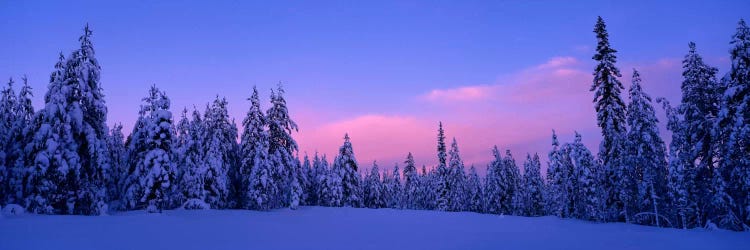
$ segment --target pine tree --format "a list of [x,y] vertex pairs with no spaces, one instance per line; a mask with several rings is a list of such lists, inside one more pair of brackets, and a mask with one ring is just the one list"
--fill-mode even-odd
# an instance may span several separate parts
[[718,119],[717,128],[719,136],[721,153],[720,166],[730,184],[728,188],[730,195],[738,206],[739,216],[745,224],[750,224],[750,27],[741,19],[738,24],[736,33],[732,36],[730,53],[732,65],[728,74],[722,79],[724,90]]
[[271,208],[270,200],[277,195],[276,185],[271,175],[273,170],[268,161],[268,133],[265,129],[266,125],[266,119],[261,109],[257,88],[253,87],[253,93],[249,99],[251,106],[246,116],[243,121],[243,131],[240,144],[240,177],[242,185],[243,199],[242,206],[251,209],[267,210]]
[[451,188],[448,183],[449,175],[449,170],[446,164],[446,157],[447,159],[444,130],[443,131],[442,122],[439,123],[437,152],[438,154],[438,161],[436,181],[436,189],[435,191],[437,195],[436,205],[436,209],[440,211],[446,211],[450,209],[450,198]]
[[596,35],[598,44],[596,49],[597,53],[592,57],[597,63],[594,74],[594,80],[590,90],[595,92],[594,99],[598,124],[602,131],[603,140],[600,145],[599,158],[605,171],[604,176],[606,180],[603,187],[606,193],[606,207],[610,208],[608,217],[614,220],[620,220],[620,214],[624,214],[627,221],[629,212],[626,207],[630,201],[624,200],[630,195],[627,190],[629,181],[622,179],[624,145],[626,129],[625,105],[620,96],[620,91],[625,88],[618,79],[621,75],[619,70],[615,66],[616,61],[615,50],[610,47],[606,26],[602,18],[599,16],[594,31]]
[[364,203],[365,207],[372,208],[382,208],[385,206],[385,202],[383,198],[383,188],[381,184],[381,178],[379,169],[377,163],[373,161],[373,165],[370,172],[366,175],[364,183]]
[[523,215],[528,216],[545,216],[544,207],[545,206],[543,193],[544,185],[540,172],[541,164],[538,154],[534,154],[533,158],[528,154],[524,164],[523,185],[523,193],[524,211]]
[[333,166],[334,172],[336,172],[341,179],[343,200],[343,206],[359,207],[363,207],[363,198],[361,194],[362,190],[360,186],[360,178],[358,172],[358,165],[355,158],[351,142],[348,134],[345,134],[344,140],[344,144],[340,147],[338,156],[336,158]]
[[28,147],[35,166],[31,172],[29,186],[34,186],[27,197],[31,211],[45,213],[106,214],[107,206],[106,187],[107,173],[110,167],[106,139],[108,132],[106,121],[107,110],[104,102],[100,79],[100,67],[96,59],[91,38],[92,33],[87,24],[80,39],[81,47],[73,52],[67,60],[59,62],[52,76],[45,100],[45,107],[40,113],[39,118],[35,118],[35,141]]
[[482,184],[474,166],[472,165],[469,170],[467,181],[467,187],[466,185],[468,199],[467,204],[467,211],[476,212],[484,212],[484,196],[482,188]]
[[[305,188],[305,197],[307,197],[305,204],[312,206],[318,205],[318,186],[316,169],[310,161],[310,159],[305,152],[305,159],[302,167],[305,171],[306,176],[304,177],[307,181],[307,185]],[[316,156],[319,153],[315,152]]]
[[571,186],[570,190],[571,199],[573,203],[573,216],[577,218],[589,220],[602,220],[602,205],[600,192],[597,191],[601,185],[598,178],[600,170],[595,160],[593,155],[589,150],[582,142],[582,136],[577,132],[575,132],[575,141],[571,144],[566,144],[564,152],[568,152],[571,166],[569,175]]
[[711,188],[710,192],[711,194],[708,212],[707,224],[718,223],[718,227],[739,231],[744,230],[742,222],[734,213],[733,209],[735,206],[734,201],[726,191],[727,186],[722,176],[716,167],[714,169],[711,184]]
[[502,157],[496,145],[493,149],[494,160],[489,164],[485,183],[486,207],[487,213],[500,214],[510,214],[511,210],[513,192],[511,189],[511,180],[508,175],[507,161],[508,159]]
[[141,107],[139,122],[140,124],[133,133],[138,136],[138,140],[134,141],[129,147],[134,150],[131,153],[133,165],[131,166],[126,183],[125,193],[123,197],[125,207],[129,209],[141,208],[145,207],[150,212],[157,212],[169,207],[171,202],[168,195],[171,194],[171,186],[174,182],[176,169],[172,142],[174,137],[172,116],[169,110],[170,102],[166,94],[154,86],[149,89],[149,96],[143,99],[144,103]]
[[697,203],[693,194],[695,190],[694,180],[689,167],[693,162],[687,157],[686,146],[685,125],[679,117],[678,109],[673,108],[667,100],[663,98],[658,98],[656,102],[661,103],[667,117],[667,129],[672,131],[672,138],[669,149],[669,157],[667,183],[667,202],[671,210],[669,215],[675,222],[675,226],[685,229],[696,226],[695,220],[700,219],[696,215],[697,207]]
[[207,106],[204,115],[205,134],[206,138],[204,162],[206,169],[203,176],[205,197],[205,202],[215,208],[235,207],[235,202],[231,200],[233,186],[236,182],[233,177],[236,173],[237,157],[237,146],[236,142],[237,136],[237,127],[229,119],[227,108],[228,103],[225,98],[220,98],[217,96],[210,106]]
[[271,100],[272,106],[267,110],[266,115],[268,124],[269,142],[269,151],[270,163],[274,168],[272,175],[275,183],[282,199],[272,202],[274,207],[278,207],[287,205],[291,202],[293,182],[291,176],[294,174],[296,162],[294,156],[298,149],[296,141],[292,138],[291,133],[298,130],[297,124],[290,118],[284,97],[284,91],[280,83],[276,91],[271,94]]
[[34,139],[26,145],[28,153],[25,160],[30,166],[29,172],[25,186],[25,201],[28,212],[50,214],[57,213],[73,213],[75,198],[70,195],[72,182],[77,182],[75,174],[80,160],[77,153],[78,145],[74,138],[71,126],[65,124],[68,122],[66,108],[70,88],[64,88],[64,82],[67,65],[64,57],[60,53],[59,60],[55,65],[55,70],[51,75],[48,90],[45,96],[45,107],[36,114],[33,119],[33,125],[30,129]]
[[4,204],[8,200],[14,199],[12,193],[9,183],[10,172],[12,164],[10,160],[10,146],[15,143],[11,142],[14,123],[16,122],[16,114],[17,100],[13,88],[14,81],[11,77],[7,85],[9,86],[3,88],[0,98],[0,204]]
[[[123,183],[127,178],[128,171],[127,158],[127,148],[125,145],[125,135],[122,133],[123,125],[118,123],[110,130],[110,134],[107,140],[107,144],[109,149],[111,162],[111,168],[109,172],[108,186],[107,187],[110,199],[114,201],[122,201],[121,195],[125,192],[122,187]],[[112,208],[119,209],[123,209],[123,207],[117,205]]]
[[642,91],[640,74],[634,69],[631,85],[629,91],[630,102],[628,106],[627,121],[630,129],[627,134],[628,142],[625,160],[626,172],[627,178],[633,182],[629,191],[634,192],[627,197],[633,201],[628,209],[632,213],[648,211],[645,215],[650,219],[640,218],[634,218],[644,223],[659,225],[659,206],[663,209],[663,205],[658,205],[662,202],[659,195],[666,192],[665,182],[666,178],[666,147],[659,135],[658,122],[651,101],[651,97]]
[[[26,170],[25,151],[24,146],[32,140],[29,128],[33,127],[32,123],[34,115],[34,110],[31,100],[33,96],[32,89],[28,84],[28,79],[25,75],[22,77],[23,85],[19,92],[15,109],[15,117],[5,149],[6,155],[5,163],[8,168],[7,181],[7,188],[8,196],[5,200],[6,204],[23,204],[24,194],[24,181],[26,177]],[[4,202],[0,199],[0,203]]]
[[548,186],[547,209],[548,213],[560,217],[571,217],[570,212],[568,208],[568,204],[570,199],[569,189],[571,176],[573,174],[569,171],[565,153],[561,148],[554,129],[552,132],[552,149],[548,155],[549,163],[548,161],[547,180]]
[[449,195],[449,211],[465,211],[467,200],[465,186],[465,177],[464,164],[460,157],[459,151],[456,139],[454,137],[453,139],[449,153],[450,159],[449,164],[448,185],[451,187]]
[[405,166],[403,171],[404,179],[404,208],[411,209],[417,209],[418,200],[419,178],[415,164],[413,156],[411,153],[408,153],[406,160],[404,162]]
[[[679,137],[683,139],[682,143],[674,145],[680,147],[674,149],[677,154],[675,163],[680,163],[690,177],[691,186],[689,192],[698,207],[706,207],[709,203],[711,176],[717,160],[718,139],[713,131],[719,111],[721,88],[716,79],[717,69],[705,64],[701,56],[697,53],[695,44],[691,42],[689,46],[689,51],[683,62],[682,102],[676,112],[682,117],[679,134],[673,133],[673,137]],[[705,224],[705,209],[696,210],[698,220],[697,224],[701,225]]]
[[183,209],[200,209],[209,207],[211,206],[205,203],[207,192],[204,188],[205,184],[204,177],[208,169],[205,164],[204,158],[205,158],[206,131],[202,116],[198,110],[194,106],[191,116],[192,119],[188,121],[186,111],[178,126],[181,135],[180,144],[182,157],[180,161],[181,170],[178,190],[180,194],[177,202]]
[[522,178],[521,177],[520,171],[512,155],[510,150],[506,150],[506,154],[504,158],[503,157],[505,175],[508,197],[509,200],[507,210],[509,214],[518,215],[522,214],[523,209],[523,205],[522,194],[520,190]]
[[386,180],[387,185],[386,189],[388,192],[387,207],[393,208],[400,209],[404,207],[403,200],[404,200],[403,187],[402,187],[400,174],[398,164],[396,164],[393,169],[392,173]]

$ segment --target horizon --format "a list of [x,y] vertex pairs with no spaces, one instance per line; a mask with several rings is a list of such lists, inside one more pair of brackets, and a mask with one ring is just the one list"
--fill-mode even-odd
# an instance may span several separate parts
[[[34,107],[39,110],[58,52],[68,55],[74,48],[86,22],[92,26],[95,51],[102,67],[102,82],[108,109],[108,126],[122,122],[125,134],[130,134],[141,100],[153,83],[169,95],[175,119],[184,107],[196,106],[199,110],[217,95],[228,98],[230,115],[240,124],[248,107],[253,84],[258,86],[264,110],[268,108],[269,89],[283,81],[291,117],[301,128],[294,136],[300,146],[300,157],[318,151],[332,158],[348,132],[361,168],[367,170],[376,159],[380,168],[391,169],[394,163],[402,164],[408,152],[413,152],[418,166],[436,164],[437,123],[442,120],[448,139],[456,138],[467,168],[474,163],[481,174],[491,158],[492,145],[511,150],[520,164],[528,151],[545,159],[550,147],[551,130],[555,128],[562,143],[573,141],[573,130],[581,132],[588,148],[595,154],[601,138],[589,89],[592,79],[595,38],[592,30],[598,14],[606,21],[626,89],[634,67],[640,71],[645,91],[654,98],[665,97],[675,104],[680,102],[681,61],[691,40],[697,43],[699,53],[723,75],[728,70],[729,39],[750,3],[738,1],[728,4],[697,3],[673,6],[663,3],[647,3],[651,9],[670,10],[639,13],[638,9],[624,5],[597,3],[588,10],[570,11],[583,4],[549,3],[537,14],[533,4],[514,3],[474,5],[469,3],[441,6],[400,3],[393,6],[333,6],[283,5],[257,10],[251,5],[222,3],[209,6],[141,3],[124,6],[106,3],[89,4],[5,2],[0,9],[8,21],[0,25],[10,36],[0,42],[0,76],[12,76],[18,84],[25,73],[34,89]],[[661,108],[657,107],[662,137],[669,142]],[[514,18],[529,22],[523,29],[506,23]],[[493,11],[507,11],[508,17],[496,17]],[[219,17],[215,20],[201,20],[202,15]],[[162,28],[150,24],[155,20],[160,20]],[[684,18],[695,15],[712,18]],[[60,14],[78,17],[60,18]],[[421,15],[410,15],[417,9]]]

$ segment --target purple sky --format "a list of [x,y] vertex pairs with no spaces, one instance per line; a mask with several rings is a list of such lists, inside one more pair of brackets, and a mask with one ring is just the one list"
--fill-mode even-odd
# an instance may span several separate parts
[[0,42],[0,77],[28,75],[36,94],[34,105],[40,108],[48,78],[60,50],[66,54],[75,48],[85,22],[94,29],[94,44],[102,69],[102,82],[109,108],[108,124],[122,122],[129,131],[135,121],[140,100],[153,83],[168,93],[175,115],[184,107],[203,106],[217,95],[227,97],[231,114],[239,123],[250,105],[246,100],[253,85],[257,85],[265,99],[278,81],[284,82],[291,115],[300,126],[300,133],[295,134],[303,154],[318,151],[333,157],[346,131],[350,133],[358,160],[367,168],[376,158],[382,168],[402,162],[408,152],[413,152],[419,165],[434,163],[437,121],[444,123],[448,138],[456,137],[467,165],[475,163],[482,172],[491,157],[491,145],[512,150],[520,165],[527,152],[538,152],[544,157],[549,149],[551,128],[557,130],[562,142],[571,141],[574,129],[582,132],[585,143],[596,152],[599,136],[589,90],[594,62],[591,58],[596,41],[592,29],[598,14],[606,19],[612,45],[618,51],[619,66],[628,85],[633,67],[642,72],[644,89],[653,97],[662,96],[679,103],[680,66],[689,41],[696,41],[700,53],[723,74],[728,67],[728,42],[740,18],[749,19],[750,1],[679,1],[680,5],[659,1],[575,1],[437,1],[353,2],[339,1],[316,3],[275,1],[263,4],[240,1],[179,1],[153,4],[148,1],[26,1],[8,0],[0,2],[0,28],[4,35]]

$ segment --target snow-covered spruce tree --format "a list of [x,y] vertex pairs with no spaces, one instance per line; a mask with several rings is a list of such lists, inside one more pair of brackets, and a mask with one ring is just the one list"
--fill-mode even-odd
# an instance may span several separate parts
[[65,109],[67,104],[66,96],[70,94],[70,88],[63,88],[66,67],[65,58],[60,53],[59,60],[55,65],[55,70],[51,75],[47,93],[45,97],[45,107],[35,114],[32,122],[33,126],[28,131],[33,134],[32,140],[25,146],[27,151],[26,160],[29,167],[27,180],[24,187],[26,208],[28,212],[49,214],[58,213],[72,213],[75,199],[71,197],[69,183],[76,181],[75,168],[80,165],[77,152],[78,144],[73,138],[71,126],[67,125],[66,118],[68,114]]
[[569,205],[570,197],[571,178],[572,172],[567,161],[568,157],[564,151],[560,146],[557,136],[554,130],[552,132],[552,149],[548,155],[549,163],[548,161],[547,180],[548,187],[547,202],[547,210],[549,214],[565,218],[571,216]]
[[202,116],[198,110],[194,107],[189,121],[185,112],[178,125],[178,133],[180,137],[180,150],[179,168],[180,178],[178,182],[178,194],[176,200],[176,204],[185,209],[201,209],[211,207],[205,203],[207,195],[205,184],[204,177],[208,168],[205,164],[206,133],[205,126]]
[[628,166],[631,175],[636,184],[637,194],[636,198],[637,203],[630,209],[641,216],[634,218],[637,222],[660,226],[660,216],[659,211],[664,211],[664,205],[663,200],[660,196],[666,192],[666,147],[659,134],[658,122],[652,103],[651,97],[642,90],[640,73],[634,69],[629,94],[630,102],[628,106],[627,119],[629,130],[627,134],[628,142],[624,166]]
[[272,177],[273,169],[269,162],[268,150],[269,144],[269,140],[268,133],[265,128],[267,123],[261,107],[257,89],[253,86],[253,93],[249,99],[251,106],[242,122],[243,128],[240,144],[240,177],[243,193],[241,206],[249,209],[266,210],[271,208],[271,200],[278,194],[277,190],[277,186]]
[[[676,145],[673,138],[673,145],[679,148],[671,148],[676,154],[675,161],[668,164],[684,164],[685,171],[691,175],[692,186],[689,191],[694,200],[698,203],[698,207],[706,207],[710,201],[710,194],[711,176],[716,165],[718,144],[716,133],[713,132],[721,101],[721,89],[716,79],[717,69],[705,64],[701,56],[697,53],[695,44],[690,42],[688,53],[683,61],[682,101],[677,110],[677,114],[682,116],[679,133],[673,130],[673,137],[679,137],[683,139],[682,143]],[[700,209],[695,212],[703,215],[697,215],[697,219],[702,220],[697,224],[705,225],[705,209]]]
[[505,158],[504,156],[503,160],[503,164],[505,172],[505,177],[507,181],[507,191],[510,201],[507,208],[509,214],[517,215],[522,214],[523,208],[523,203],[521,189],[520,191],[522,178],[521,177],[520,171],[512,155],[510,150],[506,150]]
[[449,179],[449,171],[446,160],[447,160],[447,148],[445,142],[445,138],[444,131],[442,126],[442,122],[439,123],[438,136],[437,152],[438,158],[438,165],[436,169],[437,175],[435,180],[436,184],[436,189],[435,191],[437,195],[436,204],[436,210],[443,211],[449,210],[450,202],[450,198],[451,188],[448,183]]
[[[118,123],[110,130],[110,134],[107,139],[107,143],[109,150],[111,162],[111,168],[109,172],[109,178],[107,181],[107,188],[110,199],[114,202],[118,202],[122,200],[121,195],[125,192],[122,188],[123,182],[127,179],[128,173],[128,163],[127,159],[128,155],[127,148],[125,145],[125,137],[122,131],[123,127],[122,124]],[[112,209],[124,209],[118,204],[113,204]]]
[[7,87],[3,87],[0,99],[0,205],[4,205],[11,195],[8,179],[10,170],[12,165],[8,163],[10,160],[10,151],[9,149],[12,143],[11,139],[12,135],[13,125],[16,119],[16,109],[17,105],[16,100],[16,96],[13,89],[13,85],[14,81],[11,77]]
[[523,193],[524,211],[523,215],[528,216],[541,216],[545,215],[544,206],[545,206],[543,193],[544,187],[544,183],[540,173],[541,163],[538,154],[534,154],[533,159],[531,155],[527,154],[526,161],[524,162],[523,185]]
[[306,175],[305,177],[306,183],[304,188],[305,192],[305,196],[306,198],[304,204],[313,206],[317,204],[317,193],[318,195],[317,187],[318,189],[316,178],[317,174],[314,172],[316,171],[311,162],[306,152],[303,160],[302,168]]
[[[44,185],[29,193],[30,199],[39,199],[30,207],[36,212],[48,212],[82,214],[88,215],[106,213],[106,181],[109,168],[109,155],[106,143],[108,132],[106,121],[107,112],[99,79],[100,67],[96,59],[91,39],[91,31],[87,25],[80,39],[81,47],[73,52],[69,58],[57,67],[45,97],[45,108],[40,111],[39,126],[35,133],[35,141],[28,152],[33,153],[34,165],[39,168],[31,172],[36,172],[32,178],[33,185]],[[48,172],[52,167],[52,173],[61,175],[56,177],[42,177],[41,173]],[[59,195],[47,193],[47,188],[56,189]],[[49,196],[56,196],[50,204]],[[46,184],[37,184],[42,181]],[[45,143],[47,148],[43,149]]]
[[304,180],[305,174],[301,170],[301,165],[297,159],[293,167],[294,167],[291,174],[290,183],[290,201],[289,208],[293,210],[297,209],[299,205],[303,205],[304,198],[304,192],[303,187],[305,182]]
[[722,97],[721,108],[718,118],[717,129],[719,135],[721,156],[720,166],[725,177],[728,181],[729,194],[734,200],[738,208],[738,215],[745,224],[750,224],[750,27],[741,19],[738,24],[736,33],[732,36],[730,54],[732,64],[729,72],[722,80],[725,90]]
[[323,188],[325,184],[327,178],[328,172],[327,165],[323,165],[323,163],[317,151],[316,152],[313,158],[312,166],[314,175],[310,179],[313,184],[315,194],[313,194],[314,200],[313,205],[323,206],[327,204],[326,197],[323,196]]
[[206,196],[204,201],[213,208],[218,208],[235,207],[236,201],[232,200],[233,179],[236,172],[237,158],[237,129],[233,121],[230,121],[227,109],[228,104],[225,98],[220,98],[217,96],[210,106],[207,106],[204,116],[204,123],[206,143],[204,163],[206,168],[203,178],[204,184],[204,189]]
[[392,173],[387,179],[387,186],[386,190],[388,190],[388,194],[387,207],[391,208],[400,209],[404,208],[403,199],[404,201],[404,189],[401,183],[401,179],[398,164],[396,164],[393,169]]
[[350,138],[346,133],[344,139],[344,144],[340,147],[338,156],[336,158],[333,167],[333,172],[337,173],[341,179],[343,195],[343,206],[358,207],[362,207],[363,205],[362,190],[360,186],[360,179],[358,171],[358,165],[355,158]]
[[602,213],[602,207],[601,192],[598,190],[601,185],[598,178],[600,170],[593,155],[589,150],[582,142],[582,136],[577,132],[575,132],[575,141],[571,144],[566,144],[564,151],[568,154],[571,168],[569,168],[571,181],[570,179],[571,186],[569,189],[573,206],[572,215],[577,218],[589,220],[595,220],[599,221],[604,219]]
[[672,138],[669,149],[669,154],[667,184],[667,201],[669,209],[666,213],[672,218],[672,223],[675,227],[679,227],[685,229],[696,226],[696,219],[697,203],[692,191],[695,187],[691,172],[688,168],[692,163],[687,159],[685,150],[686,146],[685,130],[686,126],[679,117],[678,109],[673,108],[667,100],[663,98],[658,98],[656,102],[661,103],[667,118],[667,129],[672,132]]
[[404,181],[404,196],[403,200],[404,208],[409,209],[417,209],[417,194],[419,186],[419,175],[418,175],[414,160],[413,155],[409,152],[405,161],[404,162],[405,166],[403,171]]
[[456,139],[453,138],[449,155],[450,159],[449,163],[448,184],[451,188],[449,194],[449,211],[462,211],[466,210],[467,205],[466,186],[464,164],[460,157],[460,155]]
[[709,206],[707,213],[707,217],[706,227],[719,226],[717,227],[739,231],[746,229],[740,218],[737,217],[733,210],[735,206],[734,201],[726,191],[727,186],[722,176],[717,168],[714,168],[713,174],[710,187],[711,189],[709,193],[711,194]]
[[593,84],[590,90],[595,92],[594,100],[598,124],[602,131],[603,138],[599,149],[599,160],[603,167],[605,181],[603,187],[606,193],[606,207],[609,208],[607,219],[618,221],[629,220],[631,211],[626,210],[634,200],[628,198],[636,196],[628,186],[630,182],[623,170],[623,154],[625,146],[626,121],[625,116],[626,112],[624,103],[620,95],[623,85],[618,79],[621,75],[619,69],[615,67],[617,51],[610,46],[606,26],[602,18],[598,17],[594,30],[597,38],[596,54],[592,57],[597,63],[595,68]]
[[343,186],[340,169],[332,168],[328,168],[329,164],[326,158],[326,155],[323,155],[321,162],[321,169],[325,169],[325,171],[321,173],[318,179],[321,186],[319,196],[321,201],[321,205],[325,206],[338,207],[343,206],[344,195],[343,194]]
[[28,77],[22,76],[23,85],[19,92],[15,109],[15,117],[5,149],[6,153],[5,163],[8,169],[7,177],[7,195],[6,204],[16,204],[23,205],[24,193],[24,182],[27,170],[25,156],[24,146],[32,140],[29,128],[33,127],[32,122],[34,111],[31,100],[33,96],[32,89],[28,84]]
[[272,106],[267,110],[266,115],[268,124],[269,140],[269,154],[270,164],[273,168],[272,177],[277,186],[279,192],[278,199],[272,201],[272,207],[277,208],[283,206],[289,205],[292,199],[292,188],[294,185],[291,181],[297,164],[294,156],[298,149],[296,141],[292,138],[291,133],[298,130],[296,123],[290,118],[284,97],[284,91],[280,83],[276,91],[272,93],[270,98]]
[[138,140],[132,141],[130,146],[133,165],[130,167],[123,196],[123,204],[126,209],[137,209],[144,208],[150,212],[159,212],[170,207],[171,202],[168,196],[171,192],[171,186],[175,181],[175,174],[176,168],[173,145],[174,132],[171,112],[169,110],[170,102],[166,94],[154,86],[149,89],[149,96],[143,99],[144,103],[141,107],[139,125],[132,134],[137,135]]
[[486,177],[485,185],[486,209],[487,213],[500,214],[509,214],[510,212],[512,194],[509,187],[509,180],[507,177],[507,173],[505,164],[505,160],[501,155],[496,145],[493,149],[494,160],[489,164]]
[[467,194],[466,192],[467,200],[467,211],[476,212],[484,212],[484,197],[481,180],[476,171],[475,167],[472,165],[469,170],[466,185]]
[[385,207],[385,202],[383,198],[383,187],[381,183],[380,171],[376,162],[373,162],[373,165],[370,171],[365,177],[363,190],[364,196],[364,203],[365,207],[372,208],[381,208]]
[[434,169],[428,173],[425,165],[423,165],[419,176],[418,181],[416,196],[417,202],[417,209],[424,210],[431,210],[435,208],[436,195],[434,187],[434,173],[435,173]]

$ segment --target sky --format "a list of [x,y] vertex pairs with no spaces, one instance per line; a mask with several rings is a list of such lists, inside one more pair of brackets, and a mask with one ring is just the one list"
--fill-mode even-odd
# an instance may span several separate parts
[[28,77],[35,94],[34,106],[41,109],[49,77],[59,53],[68,54],[79,46],[78,39],[86,23],[92,27],[95,52],[102,69],[101,81],[109,111],[108,124],[122,123],[128,132],[136,120],[140,102],[152,84],[167,92],[176,118],[184,107],[202,109],[217,96],[228,98],[230,115],[240,124],[250,105],[247,100],[254,85],[259,88],[266,109],[271,89],[282,81],[292,119],[299,125],[299,132],[292,134],[300,146],[300,155],[326,154],[332,160],[342,143],[344,134],[349,132],[358,162],[367,169],[376,160],[381,168],[402,164],[408,152],[412,152],[418,165],[436,165],[436,138],[438,122],[442,121],[449,141],[456,137],[465,165],[475,165],[481,173],[492,158],[491,147],[511,150],[520,166],[528,153],[539,153],[544,160],[551,147],[551,130],[555,128],[562,143],[573,141],[574,130],[581,132],[585,144],[596,154],[600,138],[590,92],[596,42],[593,27],[598,15],[605,19],[626,88],[634,68],[641,72],[643,89],[653,97],[665,97],[676,104],[680,102],[681,62],[692,40],[706,61],[725,73],[729,67],[728,44],[740,18],[750,19],[750,1],[610,1],[163,1],[40,1],[0,0],[0,77]]

